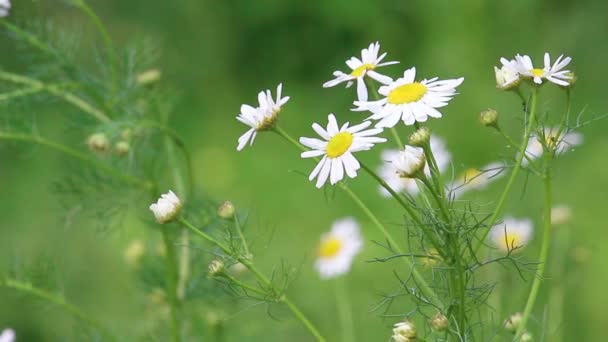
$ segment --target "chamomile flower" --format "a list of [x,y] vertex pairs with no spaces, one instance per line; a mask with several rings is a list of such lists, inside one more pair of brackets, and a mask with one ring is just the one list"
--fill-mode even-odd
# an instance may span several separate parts
[[454,198],[458,198],[468,191],[473,190],[480,190],[485,188],[492,181],[502,177],[505,166],[503,163],[495,162],[487,165],[480,169],[470,168],[465,170],[450,187]]
[[323,279],[327,279],[339,276],[346,273],[350,270],[354,257],[362,250],[363,243],[358,222],[354,218],[348,217],[334,222],[330,231],[322,235],[318,251],[318,256],[314,266]]
[[[531,159],[539,158],[544,152],[542,143],[540,139],[544,139],[545,144],[556,149],[555,150],[556,154],[562,154],[568,151],[575,146],[582,144],[583,140],[583,135],[576,132],[570,132],[562,133],[560,137],[555,136],[559,133],[559,128],[544,128],[544,138],[537,135],[531,138],[526,149],[526,155]],[[526,157],[522,162],[524,166],[528,165],[529,161]]]
[[493,245],[504,252],[508,252],[518,248],[524,247],[531,240],[533,231],[533,225],[531,220],[525,219],[516,219],[512,217],[506,217],[503,222],[492,227],[489,234],[489,238]]
[[11,5],[10,0],[0,0],[0,18],[7,17],[9,14],[11,7]]
[[179,198],[171,190],[167,194],[162,194],[156,203],[151,204],[149,208],[153,213],[158,223],[163,224],[172,221],[179,213],[181,209],[182,204]]
[[354,57],[346,61],[347,66],[352,70],[349,74],[341,71],[335,71],[333,74],[335,78],[322,84],[324,88],[332,87],[347,81],[347,87],[351,87],[355,79],[357,82],[357,92],[359,101],[367,101],[368,97],[368,93],[365,81],[366,75],[376,80],[381,83],[386,84],[392,82],[392,79],[375,71],[376,68],[399,63],[400,62],[394,61],[381,63],[387,53],[378,56],[380,46],[378,42],[371,43],[367,49],[362,49],[361,54],[361,59]]
[[[519,74],[524,77],[532,78],[535,83],[541,85],[544,79],[561,86],[569,86],[569,81],[572,79],[571,72],[563,69],[571,62],[572,58],[560,55],[552,65],[551,62],[549,53],[544,53],[544,66],[542,69],[534,67],[531,58],[527,55],[518,55],[515,57],[516,63],[509,63],[509,65],[515,66]],[[506,65],[503,61],[503,66]]]
[[253,107],[244,103],[241,107],[241,113],[235,118],[239,121],[250,127],[252,127],[238,139],[238,143],[237,150],[240,151],[248,144],[252,145],[258,132],[271,129],[275,124],[282,107],[284,105],[288,102],[290,96],[282,97],[282,84],[279,84],[277,88],[277,93],[276,100],[274,99],[270,90],[262,91],[258,94],[258,107]]
[[343,179],[345,172],[348,177],[353,178],[357,176],[357,171],[361,168],[360,164],[353,155],[354,152],[368,150],[377,143],[385,142],[386,138],[374,137],[383,131],[379,128],[365,129],[371,125],[369,121],[350,127],[348,122],[339,127],[334,114],[329,114],[327,130],[315,123],[311,126],[324,140],[304,137],[300,138],[300,143],[312,149],[301,154],[301,158],[309,158],[323,156],[318,164],[309,176],[309,181],[317,178],[316,187],[321,188],[329,178],[332,185]]
[[14,342],[16,339],[16,335],[14,330],[9,328],[8,329],[4,329],[0,334],[0,342]]
[[443,116],[436,108],[445,107],[456,93],[456,87],[462,83],[464,78],[445,80],[439,80],[436,77],[428,80],[415,81],[416,71],[415,67],[404,71],[404,76],[387,85],[380,87],[378,92],[386,98],[376,101],[355,101],[354,104],[358,107],[352,110],[357,111],[369,111],[374,114],[368,119],[379,120],[375,127],[394,127],[400,119],[407,125],[412,125],[416,122],[425,122],[430,117],[439,118]]
[[[419,190],[415,180],[410,178],[404,178],[399,176],[398,171],[390,161],[395,159],[400,151],[389,148],[381,153],[381,158],[384,162],[377,171],[379,175],[394,191],[399,192],[404,191],[412,195],[418,194]],[[444,140],[437,136],[433,135],[430,138],[430,146],[436,161],[440,172],[444,172],[451,161],[451,154],[446,148]],[[385,188],[381,186],[379,187],[381,194],[385,197],[391,197],[390,193]],[[424,171],[426,176],[430,176],[430,170],[427,162]]]
[[504,58],[501,58],[502,65],[500,69],[494,66],[497,88],[504,90],[509,90],[515,88],[520,83],[521,79],[519,74],[516,60],[508,60]]

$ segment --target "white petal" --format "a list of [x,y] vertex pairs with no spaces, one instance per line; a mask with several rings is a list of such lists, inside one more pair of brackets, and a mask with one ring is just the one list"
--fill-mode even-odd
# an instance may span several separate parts
[[357,88],[358,100],[361,101],[367,101],[368,97],[367,89],[365,83],[364,77],[359,77],[357,80]]

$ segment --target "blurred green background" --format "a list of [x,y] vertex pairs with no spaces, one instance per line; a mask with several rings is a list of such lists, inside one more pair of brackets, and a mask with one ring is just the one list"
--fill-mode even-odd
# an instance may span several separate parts
[[[182,95],[170,124],[182,135],[193,152],[197,189],[218,200],[229,199],[251,214],[247,231],[254,239],[254,255],[267,272],[282,261],[301,269],[289,293],[332,342],[339,337],[332,282],[321,282],[311,266],[320,234],[337,218],[353,216],[361,221],[367,244],[347,279],[359,341],[387,341],[392,324],[413,308],[406,303],[390,310],[395,317],[382,318],[370,310],[382,295],[398,287],[391,271],[400,267],[397,263],[377,264],[364,262],[385,252],[371,241],[382,241],[374,228],[342,192],[327,197],[301,174],[311,172],[313,164],[299,158],[299,152],[273,134],[259,134],[254,146],[237,154],[235,141],[247,129],[234,119],[242,103],[255,104],[257,92],[284,83],[284,94],[292,97],[280,117],[281,126],[296,136],[313,136],[312,122],[324,123],[329,112],[336,113],[340,121],[358,122],[367,114],[350,112],[355,89],[321,88],[334,70],[347,70],[343,62],[377,39],[390,60],[398,60],[402,63],[382,70],[395,77],[408,67],[416,66],[420,77],[465,78],[458,95],[444,111],[444,119],[429,122],[432,131],[446,139],[456,172],[510,156],[500,137],[478,124],[478,111],[490,107],[499,110],[503,127],[514,135],[520,126],[520,103],[515,95],[495,90],[493,68],[500,58],[524,52],[540,63],[546,50],[556,57],[562,53],[574,57],[570,67],[578,76],[573,98],[574,112],[584,111],[584,120],[603,115],[607,107],[605,82],[608,53],[608,2],[602,0],[424,1],[202,1],[98,0],[90,2],[119,44],[138,36],[160,42],[163,84],[174,87]],[[145,237],[153,247],[155,234],[137,220],[128,220],[121,229],[99,233],[93,225],[66,229],[57,212],[62,209],[52,184],[66,176],[65,157],[41,148],[23,149],[1,143],[0,148],[0,247],[1,267],[6,270],[16,254],[25,262],[43,259],[41,267],[59,268],[64,295],[117,331],[128,331],[146,318],[137,300],[140,295],[122,255],[132,239]],[[558,160],[555,175],[555,202],[571,205],[574,219],[557,233],[566,238],[569,249],[552,254],[553,261],[565,264],[566,276],[560,276],[565,298],[560,331],[537,340],[600,341],[605,340],[607,261],[605,204],[608,197],[606,120],[582,128],[585,144]],[[79,323],[63,311],[0,288],[0,328],[14,326],[21,341],[81,340],[75,328]],[[306,331],[283,309],[272,310],[278,319],[267,318],[263,307],[244,304],[224,308],[226,340],[309,341]],[[84,36],[95,32],[84,24],[82,15],[59,1],[17,1],[9,20],[18,23],[39,18],[74,27],[83,27]],[[504,211],[518,217],[530,217],[540,225],[542,207],[537,180],[531,177],[526,187],[522,176]],[[385,222],[396,229],[400,214],[395,204],[380,197],[374,183],[363,174],[350,184]],[[10,39],[0,34],[0,67],[17,72],[30,62],[21,58]],[[562,91],[543,90],[542,109],[560,114],[564,103]],[[515,277],[509,311],[522,310],[528,285]],[[65,130],[59,115],[38,116],[37,126]],[[484,204],[492,200],[504,184],[504,179],[474,197]],[[379,149],[358,156],[369,164],[379,165]],[[538,304],[533,330],[537,333],[547,307]],[[531,260],[538,254],[538,237],[524,252]],[[539,303],[547,303],[547,293],[543,291]],[[145,208],[150,203],[132,203]],[[411,131],[401,127],[403,136]]]

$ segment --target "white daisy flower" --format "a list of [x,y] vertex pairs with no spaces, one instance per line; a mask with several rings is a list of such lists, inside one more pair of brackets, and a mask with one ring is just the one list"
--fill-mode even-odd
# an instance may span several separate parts
[[572,216],[572,211],[571,209],[568,205],[562,204],[558,205],[557,205],[551,209],[551,224],[554,225],[562,225],[570,221],[570,220]]
[[481,190],[488,186],[489,183],[503,176],[504,164],[499,162],[495,162],[487,165],[480,169],[470,168],[465,170],[450,187],[454,198],[460,198],[465,193],[471,190]]
[[390,161],[397,172],[398,176],[405,178],[417,178],[419,172],[423,171],[426,165],[426,161],[424,151],[422,147],[416,147],[405,145],[404,150],[399,151],[395,158]]
[[9,14],[11,6],[10,0],[0,0],[0,18],[7,17]]
[[177,216],[181,209],[182,204],[179,198],[170,190],[168,193],[164,194],[158,199],[157,203],[151,204],[149,208],[153,213],[155,217],[157,222],[163,224],[168,222],[172,220]]
[[[522,56],[520,55],[515,55],[516,63],[514,64],[509,63],[509,65],[514,65],[521,76],[532,78],[535,84],[542,84],[542,78],[561,86],[569,86],[569,82],[572,78],[569,70],[562,70],[568,65],[572,59],[569,57],[562,58],[565,56],[560,55],[555,62],[551,65],[549,53],[544,53],[544,68],[540,69],[534,67],[530,57],[527,55]],[[502,65],[506,65],[504,61]]]
[[[576,132],[572,132],[562,133],[560,138],[556,137],[560,129],[556,127],[554,128],[544,128],[544,137],[546,145],[555,146],[556,155],[562,154],[579,145],[583,143],[583,135]],[[541,157],[544,151],[541,142],[542,137],[536,135],[531,137],[525,152],[528,157],[523,159],[522,164],[525,166],[529,164],[529,159],[535,159]]]
[[318,251],[318,257],[315,263],[315,267],[322,279],[329,279],[347,273],[350,269],[354,258],[362,249],[363,243],[358,222],[353,218],[349,217],[334,222],[330,231],[322,235]]
[[[8,329],[4,329],[0,335],[0,342],[13,342],[16,340],[16,336],[15,331],[9,328]],[[2,0],[0,0],[1,3]]]
[[493,245],[504,252],[509,252],[516,248],[524,247],[531,240],[533,231],[533,225],[531,220],[525,219],[517,219],[510,217],[506,217],[503,222],[492,227],[489,234],[489,238]]
[[316,187],[321,188],[329,178],[332,185],[343,179],[345,172],[348,177],[353,178],[357,176],[357,171],[360,167],[359,163],[352,153],[369,149],[375,145],[373,144],[385,142],[386,138],[374,137],[383,131],[379,128],[365,129],[371,125],[369,121],[350,127],[348,122],[343,125],[339,128],[335,116],[329,113],[327,131],[315,122],[312,126],[316,133],[320,135],[324,140],[304,137],[300,138],[300,143],[313,150],[301,153],[301,158],[307,158],[323,156],[318,164],[309,176],[309,181],[317,178]]
[[395,324],[393,330],[393,335],[392,337],[394,342],[412,342],[416,340],[417,331],[414,323],[408,320],[406,320]]
[[504,58],[501,58],[502,67],[500,69],[494,66],[497,88],[505,90],[509,90],[515,88],[521,81],[517,65],[515,60],[508,60]]
[[238,139],[238,143],[237,150],[240,151],[245,147],[248,142],[252,145],[258,132],[272,128],[278,118],[282,106],[288,102],[290,96],[282,97],[282,84],[278,84],[277,91],[276,101],[273,97],[270,90],[263,91],[259,92],[258,97],[259,106],[255,107],[245,104],[241,105],[241,113],[235,118],[239,121],[250,127],[252,127]]
[[357,92],[359,101],[367,101],[368,97],[368,93],[365,81],[365,77],[366,75],[374,79],[383,84],[387,84],[392,82],[392,78],[381,74],[375,71],[376,68],[399,63],[400,62],[394,61],[381,63],[387,53],[378,56],[380,46],[378,42],[374,43],[371,43],[368,48],[361,51],[361,59],[353,57],[345,62],[352,71],[348,74],[341,71],[335,71],[333,74],[336,78],[323,84],[324,88],[332,87],[344,82],[347,82],[347,88],[352,85],[354,80],[357,80]]
[[369,119],[379,120],[375,127],[394,127],[400,119],[407,125],[412,125],[416,122],[426,122],[429,117],[439,118],[443,116],[436,108],[444,107],[451,100],[453,96],[457,94],[455,88],[463,82],[464,78],[445,80],[439,80],[436,77],[429,80],[425,79],[419,82],[415,81],[416,71],[415,67],[404,71],[404,76],[385,86],[379,87],[379,93],[386,98],[376,101],[355,101],[354,103],[357,107],[352,111],[371,111],[373,114]]
[[[399,152],[398,150],[390,149],[382,151],[381,158],[384,162],[379,168],[378,171],[379,176],[396,192],[400,192],[404,191],[412,195],[417,195],[419,190],[415,180],[410,178],[403,178],[398,175],[398,171],[390,161],[396,158]],[[444,140],[437,136],[432,135],[430,139],[430,146],[438,166],[439,171],[443,173],[447,168],[451,160],[451,155],[447,149]],[[380,186],[379,187],[381,194],[385,197],[391,197],[390,194],[384,187]],[[430,170],[427,162],[424,169],[425,175],[430,178]]]

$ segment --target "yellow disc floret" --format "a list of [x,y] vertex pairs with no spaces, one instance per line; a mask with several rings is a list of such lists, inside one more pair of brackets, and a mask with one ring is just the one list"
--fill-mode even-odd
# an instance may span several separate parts
[[330,139],[326,148],[326,153],[328,157],[332,158],[336,158],[344,154],[349,149],[352,144],[353,140],[353,135],[348,132],[340,132],[335,135]]
[[320,245],[318,253],[320,257],[325,258],[330,258],[334,257],[338,254],[342,247],[342,242],[338,239],[334,237],[329,237],[331,238],[324,239]]
[[352,71],[350,75],[354,77],[358,77],[362,76],[365,71],[371,70],[375,69],[375,65],[368,63],[364,64],[362,64],[362,65],[356,68]]
[[388,102],[392,104],[405,104],[415,102],[420,100],[426,94],[427,90],[427,86],[417,82],[412,83],[399,86],[390,92],[388,96]]
[[544,75],[545,71],[543,69],[533,68],[535,69],[531,69],[530,72],[534,77],[542,77]]

